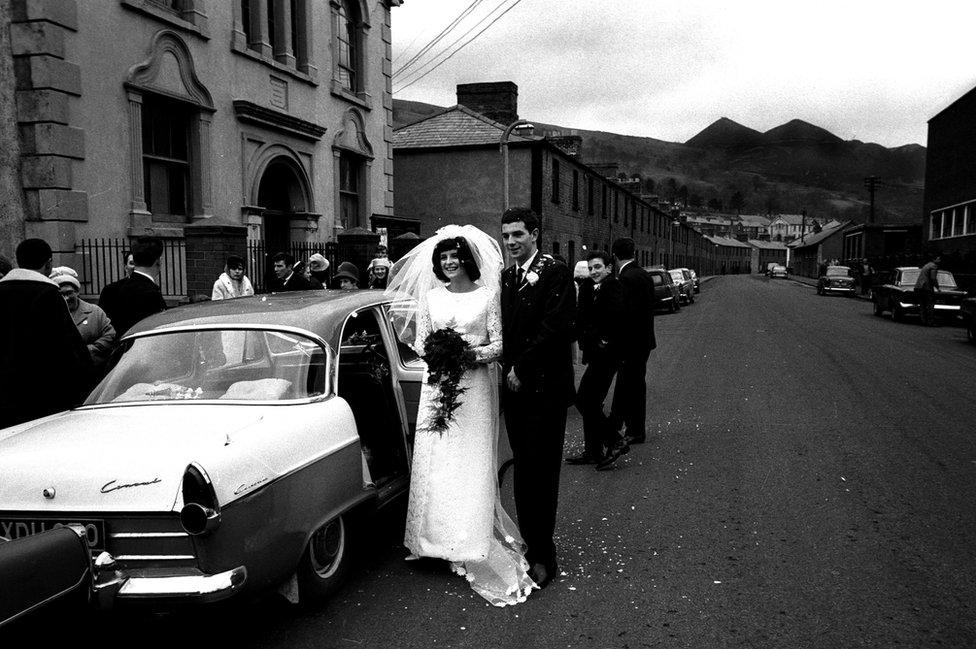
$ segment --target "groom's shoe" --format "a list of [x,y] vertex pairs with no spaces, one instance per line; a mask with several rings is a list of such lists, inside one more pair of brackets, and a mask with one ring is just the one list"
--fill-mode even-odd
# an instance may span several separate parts
[[585,452],[578,455],[565,458],[565,463],[572,465],[577,465],[596,464],[600,459],[600,458],[590,453],[585,453]]
[[530,568],[527,574],[536,584],[541,589],[546,587],[552,580],[554,576],[554,571],[551,573],[544,563],[535,563]]

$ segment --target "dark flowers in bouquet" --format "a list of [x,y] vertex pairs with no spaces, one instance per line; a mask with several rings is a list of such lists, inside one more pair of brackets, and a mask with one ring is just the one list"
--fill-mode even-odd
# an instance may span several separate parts
[[435,401],[436,407],[429,430],[436,432],[443,433],[453,419],[453,413],[461,404],[459,398],[467,389],[460,386],[460,381],[465,372],[477,366],[474,350],[471,346],[458,332],[451,328],[444,328],[432,332],[425,338],[423,360],[427,363],[428,373],[427,384],[439,388],[439,395]]

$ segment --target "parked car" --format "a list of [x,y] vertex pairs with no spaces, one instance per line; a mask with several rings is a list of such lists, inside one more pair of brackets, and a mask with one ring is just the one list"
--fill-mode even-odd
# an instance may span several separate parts
[[769,273],[769,278],[780,278],[784,279],[788,278],[788,272],[786,267],[779,264],[775,264],[770,268]]
[[692,269],[688,269],[694,286],[694,291],[696,294],[700,293],[700,282],[696,271]]
[[829,293],[837,293],[851,296],[855,294],[854,277],[853,272],[848,266],[828,266],[823,275],[819,278],[817,286],[817,295],[826,295]]
[[649,273],[654,285],[656,308],[663,308],[668,310],[672,313],[677,312],[680,308],[679,290],[668,271],[660,267],[648,267],[643,270]]
[[970,342],[976,344],[976,297],[967,297],[961,301],[961,315],[967,330],[967,335]]
[[[881,283],[872,290],[872,298],[874,302],[874,314],[880,317],[886,311],[890,311],[893,320],[900,321],[908,314],[919,314],[919,297],[915,290],[915,285],[921,271],[919,267],[900,267],[884,274],[881,279]],[[934,307],[936,315],[953,318],[959,317],[961,311],[961,303],[966,293],[958,289],[954,278],[951,272],[939,270],[938,275],[939,290],[935,294],[935,302]]]
[[678,286],[680,301],[686,304],[690,304],[694,302],[694,285],[689,272],[687,268],[675,268],[668,271],[674,283]]
[[348,566],[351,530],[367,513],[405,494],[423,367],[413,350],[395,340],[389,321],[390,305],[379,291],[308,291],[203,303],[169,310],[142,321],[126,335],[112,368],[81,407],[0,431],[0,528],[19,538],[65,523],[81,524],[95,561],[92,599],[104,607],[120,601],[202,603],[292,582],[303,599],[320,599],[334,589]]

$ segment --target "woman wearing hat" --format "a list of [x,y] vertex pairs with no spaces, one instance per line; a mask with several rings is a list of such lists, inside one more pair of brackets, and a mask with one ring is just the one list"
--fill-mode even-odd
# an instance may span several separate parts
[[333,279],[333,287],[344,290],[350,290],[359,288],[359,272],[357,266],[351,262],[346,261],[339,264],[337,271]]
[[54,268],[50,277],[58,285],[73,320],[90,354],[97,375],[99,375],[115,345],[116,333],[108,317],[100,307],[80,299],[80,283],[74,270],[66,266]]
[[368,288],[373,289],[386,289],[390,270],[392,264],[387,257],[380,257],[372,259],[367,270],[368,276]]

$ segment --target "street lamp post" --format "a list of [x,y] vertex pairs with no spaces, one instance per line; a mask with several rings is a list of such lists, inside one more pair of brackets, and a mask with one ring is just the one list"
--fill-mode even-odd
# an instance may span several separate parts
[[509,189],[509,167],[508,140],[513,130],[520,126],[529,124],[528,120],[517,120],[508,125],[500,139],[499,144],[503,159],[503,209],[507,211],[510,206]]

